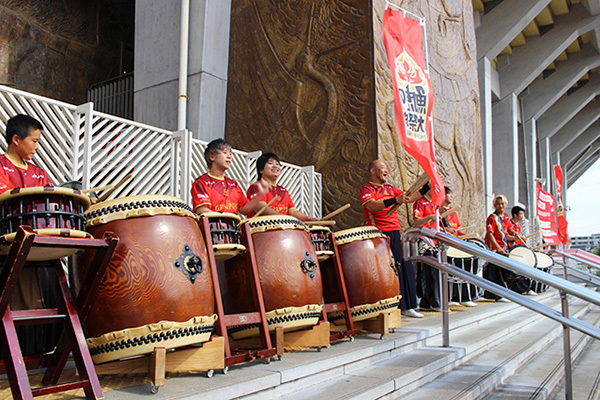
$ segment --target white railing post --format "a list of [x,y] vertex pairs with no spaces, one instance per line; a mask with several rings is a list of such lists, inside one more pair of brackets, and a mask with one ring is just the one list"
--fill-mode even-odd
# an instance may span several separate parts
[[256,151],[248,153],[245,155],[247,165],[246,172],[247,176],[246,177],[246,181],[248,182],[248,186],[250,186],[253,182],[254,173],[256,168],[256,160],[262,155],[262,151],[258,150],[260,151]]
[[170,195],[177,197],[181,197],[180,194],[180,177],[181,175],[179,169],[180,164],[179,155],[179,147],[181,143],[182,136],[182,132],[177,131],[172,133],[170,144],[171,144],[170,157],[171,162],[170,169],[171,173],[170,182]]
[[315,204],[315,200],[314,179],[315,181],[314,172],[314,166],[301,167],[302,174],[306,176],[308,183],[308,188],[306,188],[304,184],[305,180],[303,176],[301,180],[302,190],[304,194],[306,189],[308,189],[307,200],[305,208],[305,213],[310,216],[317,217],[316,209]]
[[82,188],[85,189],[90,187],[91,175],[91,161],[92,139],[93,111],[93,105],[92,101],[79,106],[76,111],[76,114],[81,118],[82,113],[85,117],[83,146],[82,179]]

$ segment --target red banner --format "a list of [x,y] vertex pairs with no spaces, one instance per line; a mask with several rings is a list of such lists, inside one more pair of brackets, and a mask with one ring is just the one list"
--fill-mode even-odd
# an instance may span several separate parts
[[557,245],[561,244],[560,240],[558,236],[556,221],[555,201],[551,194],[543,190],[537,182],[536,184],[536,210],[539,221],[541,234],[544,241],[545,242],[550,245]]
[[388,7],[384,12],[383,21],[383,39],[391,71],[392,82],[394,90],[395,118],[399,137],[407,152],[414,157],[431,180],[431,192],[432,202],[439,206],[443,205],[445,194],[443,182],[436,170],[431,131],[431,113],[433,102],[433,93],[423,53],[423,38],[421,22],[405,16],[403,12],[394,10]]
[[554,168],[556,190],[557,210],[558,235],[563,245],[568,243],[568,232],[567,234],[568,223],[564,214],[564,206],[562,200],[563,178],[563,173],[562,169],[560,165],[556,165]]

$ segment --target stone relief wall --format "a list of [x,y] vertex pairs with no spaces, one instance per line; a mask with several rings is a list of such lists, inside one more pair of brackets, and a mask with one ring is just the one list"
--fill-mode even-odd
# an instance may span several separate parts
[[[446,184],[454,191],[454,204],[462,206],[459,215],[462,226],[477,225],[469,231],[483,233],[485,217],[483,170],[483,153],[481,132],[477,70],[476,45],[472,5],[470,1],[450,0],[417,0],[407,1],[397,0],[393,3],[412,13],[425,18],[431,81],[434,93],[433,122],[434,146],[438,171]],[[373,0],[373,17],[377,127],[378,133],[378,156],[387,162],[392,172],[392,182],[399,187],[408,188],[422,171],[413,158],[405,152],[396,133],[393,109],[393,97],[390,72],[381,35],[382,17],[385,6],[385,0]],[[404,227],[409,225],[408,215],[412,216],[412,205],[403,207],[401,220]]]
[[[124,32],[133,31],[133,16],[123,12],[124,9],[133,10],[133,0],[122,1],[118,4],[111,0],[100,2],[84,2],[77,0],[3,0],[0,6],[0,84],[71,103],[78,104],[86,102],[86,92],[91,85],[119,74],[118,68],[121,49],[118,44],[126,39]],[[131,17],[131,27],[124,25],[128,22]]]
[[368,0],[323,1],[301,0],[283,1],[275,0],[233,0],[227,102],[226,138],[234,147],[249,151],[259,150],[275,152],[285,161],[300,165],[313,165],[323,176],[323,215],[347,203],[353,206],[336,218],[339,228],[362,225],[362,211],[358,197],[359,186],[366,180],[366,169],[369,161],[376,156],[376,136],[373,124],[373,110],[370,25],[371,19]]
[[[392,97],[389,73],[381,38],[381,17],[385,4],[383,0],[352,0],[316,2],[311,0],[233,0],[227,102],[226,138],[234,147],[249,151],[273,151],[286,161],[301,165],[315,165],[317,171],[323,174],[323,215],[349,202],[352,208],[336,217],[340,229],[363,225],[363,216],[357,192],[368,179],[367,164],[375,157],[384,158],[392,172],[392,184],[407,189],[421,171],[415,161],[405,153],[395,132]],[[433,110],[438,171],[455,192],[455,203],[463,205],[460,215],[463,225],[482,222],[484,218],[482,156],[475,40],[471,4],[457,0],[397,2],[410,11],[427,17],[431,74],[435,97]],[[403,227],[409,226],[407,207],[403,207],[401,219]]]

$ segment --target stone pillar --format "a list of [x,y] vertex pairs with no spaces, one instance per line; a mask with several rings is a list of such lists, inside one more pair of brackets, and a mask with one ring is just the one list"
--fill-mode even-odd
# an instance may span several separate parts
[[492,212],[492,196],[494,192],[493,181],[493,155],[492,146],[493,142],[492,137],[492,67],[489,59],[484,58],[478,61],[478,71],[480,94],[480,108],[482,132],[483,150],[484,156],[485,192],[486,202],[485,200],[486,216]]
[[537,176],[537,141],[536,122],[533,118],[524,122],[522,128],[524,163],[524,170],[526,174],[526,178],[524,184],[525,193],[521,192],[520,194],[520,198],[526,200],[526,204],[528,208],[528,217],[531,221],[535,216],[535,179]]
[[[134,117],[136,121],[171,130],[177,129],[177,104],[178,96],[180,1],[145,0],[142,5],[136,6],[135,37]],[[229,47],[229,36],[231,5],[231,0],[210,1],[206,0],[190,0],[190,9],[188,84],[187,129],[193,132],[193,137],[208,141],[218,137],[224,137]]]
[[518,202],[519,173],[518,158],[518,113],[517,106],[518,102],[516,94],[510,94],[500,101],[494,104],[492,108],[493,116],[492,122],[493,130],[492,138],[494,155],[493,164],[493,186],[495,194],[502,194],[506,195],[510,204],[514,204]]

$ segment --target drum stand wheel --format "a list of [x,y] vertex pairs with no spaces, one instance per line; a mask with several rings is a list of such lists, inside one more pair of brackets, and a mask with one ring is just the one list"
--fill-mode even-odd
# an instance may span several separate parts
[[223,373],[227,374],[227,367],[224,360],[224,338],[220,336],[212,336],[210,340],[201,344],[174,349],[168,351],[163,347],[155,347],[153,353],[129,359],[113,361],[96,365],[96,371],[98,375],[113,375],[125,373],[147,373],[152,381],[150,391],[154,394],[158,393],[159,388],[165,385],[165,376],[167,372],[187,372],[192,371],[205,372],[207,378],[212,378],[216,369],[222,369]]

